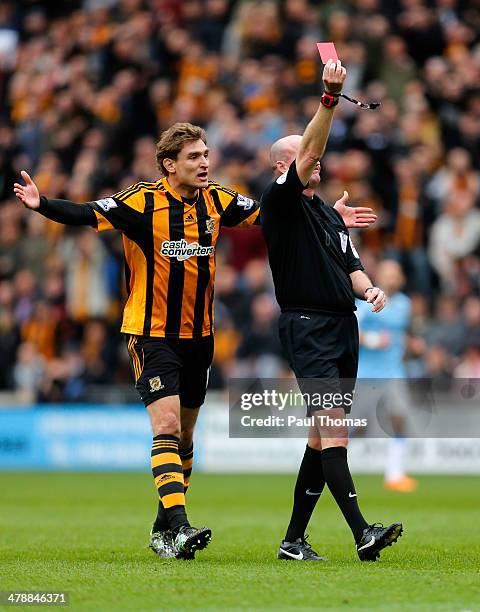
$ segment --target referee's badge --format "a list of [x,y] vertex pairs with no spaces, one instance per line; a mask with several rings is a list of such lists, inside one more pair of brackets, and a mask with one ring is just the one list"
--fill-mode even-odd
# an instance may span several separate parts
[[348,241],[348,235],[344,232],[339,232],[341,244],[341,248],[343,253],[347,253],[346,252]]

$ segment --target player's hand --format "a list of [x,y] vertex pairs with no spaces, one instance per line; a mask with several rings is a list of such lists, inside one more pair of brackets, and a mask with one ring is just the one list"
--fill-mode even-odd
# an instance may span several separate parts
[[21,171],[21,175],[26,184],[25,186],[15,183],[14,186],[14,192],[17,198],[29,209],[38,209],[40,205],[40,195],[37,186],[26,171]]
[[378,287],[374,287],[367,290],[365,294],[367,303],[372,303],[372,312],[378,313],[385,307],[386,301],[386,296],[384,292]]
[[335,94],[341,93],[344,82],[346,78],[346,69],[341,64],[341,60],[334,61],[330,59],[327,62],[324,67],[322,79],[323,79],[324,88],[326,93]]
[[343,195],[340,199],[336,201],[334,207],[342,217],[347,228],[367,228],[375,222],[378,216],[373,212],[373,209],[366,207],[351,207],[347,205],[349,195],[347,191],[344,191]]

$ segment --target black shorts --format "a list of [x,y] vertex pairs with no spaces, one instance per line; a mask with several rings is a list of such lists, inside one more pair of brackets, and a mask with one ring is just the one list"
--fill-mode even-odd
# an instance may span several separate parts
[[[355,314],[343,316],[333,316],[310,312],[293,311],[282,313],[279,320],[279,335],[286,358],[298,381],[301,393],[325,392],[349,394],[353,395],[357,375],[359,346],[358,326]],[[346,402],[342,406],[348,414],[352,405]],[[316,409],[308,405],[309,414]],[[317,378],[317,384],[312,380]]]
[[127,346],[130,354],[135,381],[135,385],[145,406],[163,397],[180,395],[180,405],[186,408],[198,408],[204,403],[208,382],[210,366],[213,358],[214,348],[214,340],[212,335],[198,339],[171,339],[141,336],[127,335]]

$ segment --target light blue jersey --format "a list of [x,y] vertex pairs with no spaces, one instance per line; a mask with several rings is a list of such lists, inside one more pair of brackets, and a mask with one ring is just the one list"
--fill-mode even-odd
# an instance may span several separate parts
[[405,294],[398,292],[387,300],[385,308],[379,313],[371,312],[372,305],[364,301],[356,301],[360,334],[369,332],[382,333],[388,333],[390,342],[387,348],[370,348],[360,345],[358,378],[404,378],[406,374],[403,362],[405,343],[405,335],[409,325],[411,308],[410,300]]

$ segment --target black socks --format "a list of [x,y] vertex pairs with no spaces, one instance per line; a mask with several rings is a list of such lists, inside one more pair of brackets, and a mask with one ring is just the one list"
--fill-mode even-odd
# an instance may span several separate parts
[[321,451],[323,474],[326,482],[329,488],[344,516],[352,532],[356,542],[360,540],[363,534],[363,530],[368,526],[358,506],[356,493],[352,478],[349,469],[347,459],[347,449],[343,447],[330,447]]
[[323,490],[325,483],[322,466],[322,451],[316,450],[307,445],[301,465],[298,474],[294,492],[294,503],[290,522],[285,537],[285,541],[292,542],[299,538],[303,538],[305,533],[306,528],[316,504]]

